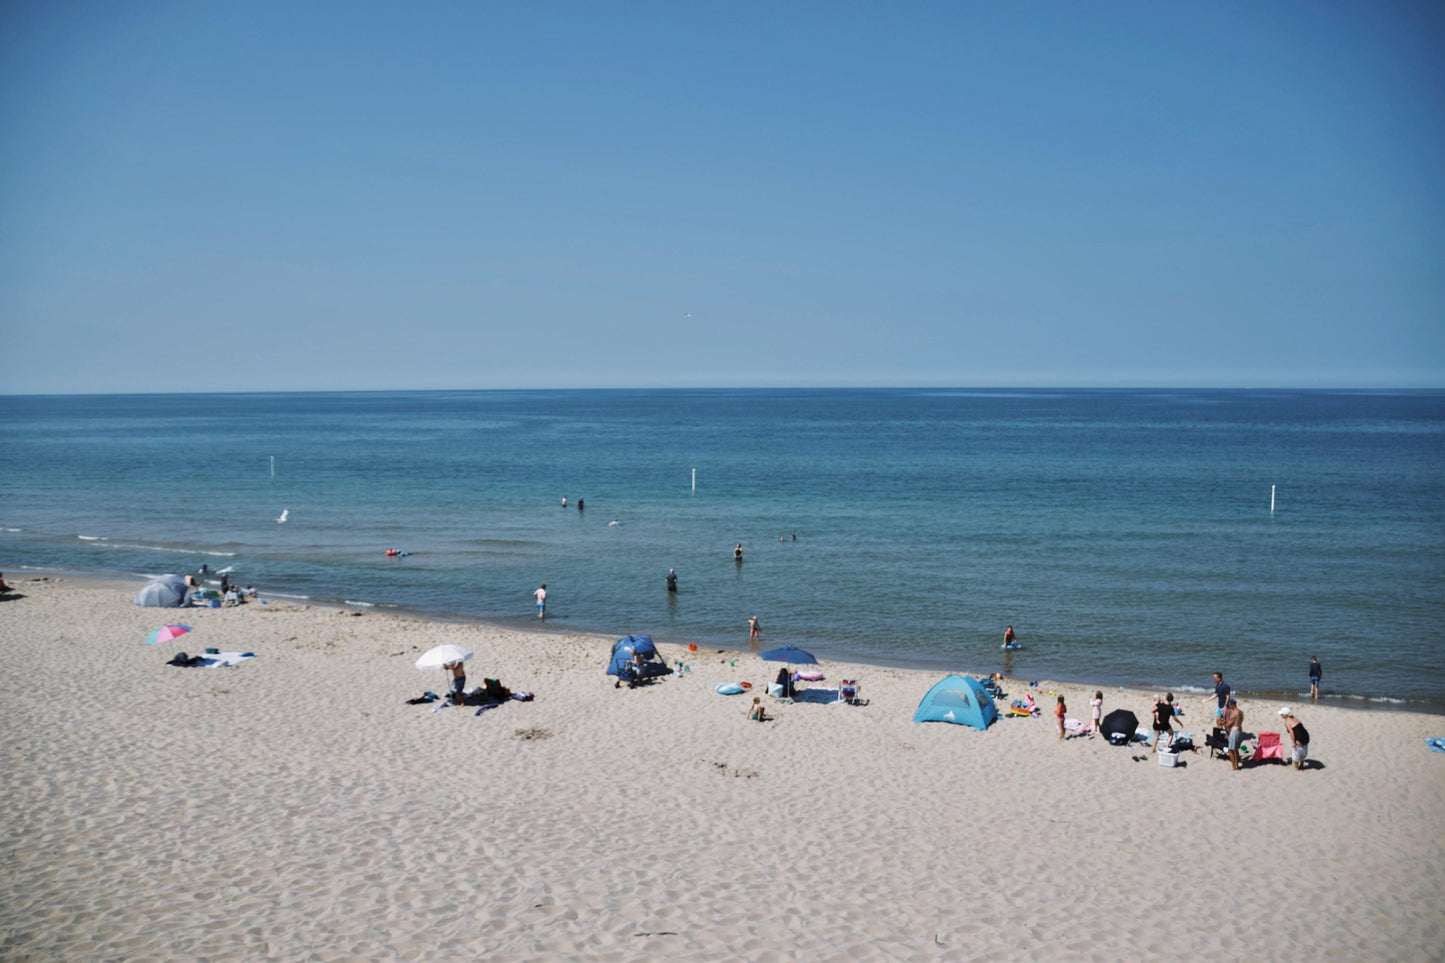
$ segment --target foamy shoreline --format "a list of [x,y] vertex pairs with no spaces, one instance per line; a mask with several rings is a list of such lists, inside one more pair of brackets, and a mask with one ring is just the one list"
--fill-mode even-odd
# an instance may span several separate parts
[[[1424,737],[1445,735],[1445,714],[1293,703],[1313,735],[1310,771],[1269,764],[1236,772],[1201,752],[1166,770],[1147,752],[1055,736],[1050,720],[1004,719],[986,731],[910,721],[918,700],[941,673],[825,662],[826,684],[857,676],[869,706],[770,703],[776,722],[746,722],[744,701],[711,691],[723,679],[766,680],[777,667],[745,654],[660,649],[699,668],[648,687],[615,689],[604,671],[611,639],[276,603],[228,609],[156,610],[131,605],[137,585],[10,574],[22,597],[0,601],[0,645],[4,645],[5,794],[0,837],[10,858],[0,883],[0,955],[8,959],[138,958],[495,959],[1013,959],[1048,952],[1084,959],[1437,958],[1445,917],[1438,901],[1445,865],[1438,829],[1445,812],[1445,756],[1426,751]],[[481,713],[404,704],[444,678],[411,667],[420,650],[450,640],[475,649],[468,682],[491,676],[538,696]],[[1071,716],[1086,718],[1093,688],[1147,722],[1147,692],[1045,682],[1066,694]],[[257,658],[233,669],[173,669],[162,664],[175,648],[255,651]],[[141,644],[150,630],[178,619],[196,630],[164,652]],[[1246,729],[1279,730],[1275,701],[1245,697]],[[1201,699],[1187,699],[1185,725],[1199,735],[1207,717]]]

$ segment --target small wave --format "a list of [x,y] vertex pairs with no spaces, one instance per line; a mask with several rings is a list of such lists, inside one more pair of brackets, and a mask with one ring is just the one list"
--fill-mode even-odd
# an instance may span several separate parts
[[221,551],[151,545],[140,543],[117,542],[109,543],[106,547],[162,553],[196,555],[231,558],[236,557],[238,553]]
[[268,597],[275,598],[309,601],[312,596],[301,594],[292,594],[270,591],[265,593]]
[[77,535],[77,539],[88,541],[108,541],[108,537]]
[[230,573],[234,571],[234,566],[229,566],[229,565],[219,570],[218,570],[217,574],[226,574]]
[[9,527],[3,529],[4,531],[14,533],[18,533],[24,530],[20,528],[7,528]]
[[342,600],[345,604],[363,607],[374,607],[375,603],[355,600],[344,599]]

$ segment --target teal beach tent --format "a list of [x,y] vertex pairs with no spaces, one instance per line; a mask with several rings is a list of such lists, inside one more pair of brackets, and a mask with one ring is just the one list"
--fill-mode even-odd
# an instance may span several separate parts
[[941,721],[970,726],[978,730],[986,730],[990,724],[998,719],[998,713],[992,699],[976,679],[958,675],[950,675],[934,685],[921,700],[914,717],[915,722]]

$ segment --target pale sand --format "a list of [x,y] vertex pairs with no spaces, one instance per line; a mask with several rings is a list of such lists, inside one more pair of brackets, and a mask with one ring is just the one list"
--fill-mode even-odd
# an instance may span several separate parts
[[[1301,773],[1277,764],[1238,772],[1200,752],[1181,770],[1158,767],[1151,752],[1110,747],[1098,739],[1057,740],[1050,720],[1004,719],[987,732],[910,720],[918,701],[939,674],[824,664],[829,681],[857,675],[869,706],[771,703],[778,721],[760,725],[744,719],[749,698],[716,696],[712,684],[735,677],[762,684],[777,667],[745,655],[732,670],[713,652],[699,653],[696,674],[629,691],[602,674],[612,639],[536,634],[279,604],[181,612],[133,607],[135,585],[99,586],[54,580],[17,582],[25,598],[0,601],[4,721],[0,959],[30,959],[833,959],[1322,960],[1439,958],[1445,948],[1445,756],[1426,751],[1424,736],[1445,734],[1445,717],[1298,705],[1322,768]],[[490,675],[538,697],[484,712],[403,704],[446,679],[411,666],[420,650],[447,640],[477,649],[468,684]],[[161,664],[175,649],[196,650],[254,650],[259,658],[228,669],[174,669]],[[170,646],[144,647],[143,638],[166,621],[185,621],[197,631]],[[1279,728],[1275,704],[1245,699],[1248,728]],[[1147,725],[1148,695],[1106,690],[1105,708],[1131,707]],[[1069,714],[1086,719],[1092,687],[1068,686]],[[1202,737],[1207,712],[1190,698],[1186,723]]]

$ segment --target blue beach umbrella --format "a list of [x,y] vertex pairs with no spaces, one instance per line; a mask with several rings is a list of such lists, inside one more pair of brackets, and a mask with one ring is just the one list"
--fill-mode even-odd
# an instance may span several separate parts
[[790,664],[818,664],[818,661],[811,653],[791,645],[787,645],[779,648],[760,653],[760,658],[766,661],[775,661]]

